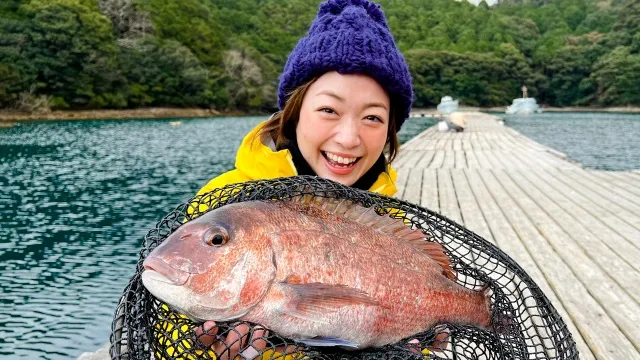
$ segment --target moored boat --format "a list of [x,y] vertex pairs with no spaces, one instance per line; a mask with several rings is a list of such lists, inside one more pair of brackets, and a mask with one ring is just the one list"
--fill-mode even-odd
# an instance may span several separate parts
[[437,109],[439,113],[444,114],[448,114],[457,111],[459,103],[458,100],[453,100],[453,98],[449,96],[445,96],[440,99],[442,100],[441,101],[439,105],[438,103]]

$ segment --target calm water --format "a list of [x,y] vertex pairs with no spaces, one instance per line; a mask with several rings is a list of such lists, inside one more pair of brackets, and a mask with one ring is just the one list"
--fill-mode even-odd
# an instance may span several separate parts
[[[179,126],[171,126],[168,120],[33,122],[0,131],[0,288],[0,359],[72,359],[86,351],[93,351],[108,341],[112,316],[118,299],[134,270],[140,244],[145,233],[177,205],[187,200],[211,178],[233,167],[235,152],[245,134],[265,117],[245,118],[187,119]],[[400,134],[402,143],[434,123],[431,118],[419,118],[406,122]]]
[[495,114],[505,119],[505,123],[525,135],[540,143],[563,152],[571,159],[580,163],[587,167],[604,170],[633,170],[640,169],[640,114],[577,113],[545,113],[527,116],[519,116]]

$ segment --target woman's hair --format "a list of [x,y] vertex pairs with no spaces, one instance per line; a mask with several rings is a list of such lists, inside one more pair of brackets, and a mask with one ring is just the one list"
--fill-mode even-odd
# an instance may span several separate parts
[[[316,77],[298,87],[290,93],[283,109],[277,112],[267,121],[265,125],[257,135],[258,140],[266,135],[271,137],[275,143],[277,149],[279,149],[285,146],[288,142],[296,137],[296,128],[298,123],[303,100],[308,88],[318,79]],[[391,101],[388,132],[385,149],[387,153],[386,160],[389,165],[395,158],[400,146],[396,130],[397,118],[398,114],[394,109],[393,101]]]

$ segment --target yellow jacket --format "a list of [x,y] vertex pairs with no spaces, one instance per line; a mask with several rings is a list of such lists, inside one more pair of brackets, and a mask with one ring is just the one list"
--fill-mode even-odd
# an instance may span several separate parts
[[[198,196],[229,184],[238,183],[252,180],[273,179],[273,178],[294,176],[298,174],[293,162],[291,152],[286,149],[275,151],[275,145],[269,144],[263,144],[256,136],[265,123],[261,123],[246,136],[241,144],[236,156],[235,169],[222,174],[208,182],[198,193]],[[388,171],[380,174],[378,178],[371,187],[369,191],[389,196],[393,196],[397,191],[395,184],[397,175],[394,169],[388,166]],[[206,210],[200,207],[200,211]]]

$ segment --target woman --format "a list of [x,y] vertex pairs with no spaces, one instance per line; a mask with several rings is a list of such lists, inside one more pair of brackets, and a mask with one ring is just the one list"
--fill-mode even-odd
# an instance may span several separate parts
[[[412,99],[411,77],[403,57],[397,48],[379,6],[367,0],[328,0],[320,5],[319,11],[306,36],[300,40],[289,57],[280,79],[278,98],[280,110],[246,136],[238,151],[234,169],[213,179],[197,193],[202,195],[228,184],[254,180],[300,175],[316,175],[353,187],[391,196],[395,194],[395,171],[389,166],[399,147],[397,133],[410,112]],[[264,330],[258,330],[247,336],[250,329],[245,326],[239,326],[227,336],[226,343],[232,345],[232,353],[221,354],[220,358],[234,358],[240,347],[250,343],[259,351],[266,343],[257,339],[264,335]],[[214,322],[210,321],[196,330],[202,341],[212,343],[217,330]],[[218,355],[224,350],[225,344],[217,341],[213,346]],[[201,206],[197,211],[204,211],[207,207]]]

